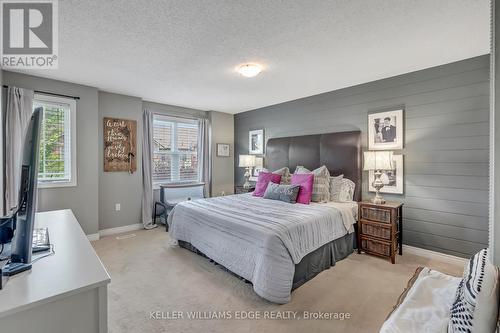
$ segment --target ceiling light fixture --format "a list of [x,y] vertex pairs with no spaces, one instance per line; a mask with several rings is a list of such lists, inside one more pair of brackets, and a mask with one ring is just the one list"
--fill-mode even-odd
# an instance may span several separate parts
[[254,77],[258,75],[262,70],[262,66],[258,64],[252,63],[247,63],[249,64],[244,64],[238,67],[237,72],[243,76],[248,77]]

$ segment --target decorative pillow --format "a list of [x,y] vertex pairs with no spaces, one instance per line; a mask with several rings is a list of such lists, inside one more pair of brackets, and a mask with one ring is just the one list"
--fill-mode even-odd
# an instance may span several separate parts
[[343,179],[343,174],[340,175],[335,177],[330,177],[329,195],[330,201],[334,201],[338,202],[339,200],[340,193],[342,189]]
[[465,268],[463,277],[457,289],[456,298],[450,311],[450,319],[448,325],[448,333],[463,332],[494,332],[496,326],[498,311],[498,272],[496,267],[492,264],[488,253],[488,249],[483,249],[471,258]]
[[328,170],[325,165],[312,171],[310,171],[302,166],[298,166],[295,172],[297,174],[307,174],[312,173],[314,176],[313,191],[311,201],[316,202],[326,202],[330,200],[330,193],[329,189],[330,183],[330,175]]
[[349,202],[353,201],[355,187],[355,183],[349,179],[345,178],[344,177],[341,181],[341,188],[338,199],[339,202]]
[[281,175],[267,172],[260,172],[258,178],[253,195],[253,196],[257,196],[262,197],[264,194],[267,188],[269,182],[271,182],[279,184],[281,179]]
[[[290,179],[291,175],[288,167],[283,167],[281,168],[271,172],[274,174],[278,174],[281,175],[281,179],[280,183],[283,184],[290,184]],[[264,168],[264,169],[261,170],[261,172],[270,172],[269,170]]]
[[279,200],[288,203],[295,204],[297,199],[298,194],[300,189],[300,185],[282,185],[269,182],[269,183],[265,192],[263,198],[268,199],[275,200]]
[[293,174],[291,178],[291,185],[300,185],[300,188],[297,199],[296,203],[309,204],[311,201],[312,193],[313,189],[314,175],[312,174]]

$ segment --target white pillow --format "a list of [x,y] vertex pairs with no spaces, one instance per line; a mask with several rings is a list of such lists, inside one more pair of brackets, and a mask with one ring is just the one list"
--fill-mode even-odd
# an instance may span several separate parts
[[494,332],[496,327],[498,311],[498,302],[499,298],[498,293],[498,269],[491,263],[491,259],[488,253],[488,249],[483,249],[471,258],[465,268],[463,277],[457,289],[456,298],[450,310],[450,319],[448,325],[448,333],[463,332]]
[[322,166],[312,171],[311,171],[304,167],[298,166],[296,170],[295,169],[295,174],[314,174],[313,187],[311,201],[316,202],[325,202],[329,201],[330,197],[330,175],[328,170],[326,166]]
[[341,175],[334,177],[330,177],[330,185],[329,189],[330,201],[339,201],[340,191],[341,193],[343,181],[342,180],[344,175],[342,173]]
[[[288,167],[283,167],[271,172],[274,174],[278,174],[281,175],[281,179],[280,184],[285,185],[290,184],[291,175]],[[262,172],[269,172],[269,170],[264,168],[265,169],[261,169]]]
[[349,202],[353,201],[354,194],[355,188],[355,183],[349,179],[345,178],[344,177],[341,181],[341,188],[338,199],[339,202]]

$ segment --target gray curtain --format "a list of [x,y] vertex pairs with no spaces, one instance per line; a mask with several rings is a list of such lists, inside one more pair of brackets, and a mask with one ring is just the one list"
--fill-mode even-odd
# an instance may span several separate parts
[[142,204],[142,222],[145,229],[151,229],[157,226],[153,220],[153,192],[152,169],[153,147],[153,112],[147,109],[144,109],[143,114],[143,131],[142,154],[142,177],[143,181]]
[[4,214],[8,214],[18,206],[18,196],[20,177],[22,148],[26,129],[33,111],[33,105],[34,91],[15,87],[8,87],[5,112],[2,116],[2,129],[4,140],[4,152],[3,156],[5,177],[4,187],[3,191],[4,195],[5,209]]
[[200,182],[201,181],[205,183],[205,187],[204,191],[205,197],[209,197],[211,194],[211,147],[210,136],[211,127],[209,119],[199,119],[198,122],[199,133],[198,138],[198,154]]

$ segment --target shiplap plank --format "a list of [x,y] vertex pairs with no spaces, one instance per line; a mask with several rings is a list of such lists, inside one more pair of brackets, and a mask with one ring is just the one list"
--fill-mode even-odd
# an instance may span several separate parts
[[468,202],[447,200],[427,198],[418,198],[406,196],[405,201],[405,206],[410,208],[426,210],[440,212],[444,212],[460,214],[469,216],[488,217],[488,203],[484,203]]
[[478,122],[466,124],[457,124],[445,125],[438,128],[434,127],[423,128],[413,129],[407,129],[405,132],[407,142],[410,142],[422,139],[439,138],[446,138],[467,137],[476,136],[489,135],[489,125],[488,121],[476,123]]
[[432,246],[427,244],[423,244],[416,242],[415,242],[411,239],[404,241],[404,244],[415,247],[420,248],[426,249],[431,251],[438,252],[464,258],[470,258],[471,254],[464,253],[456,251],[453,251],[446,248],[441,248],[436,246]]
[[479,163],[436,163],[416,162],[414,161],[410,163],[406,163],[405,168],[405,175],[444,175],[467,176],[473,176],[488,177],[489,168],[489,164],[487,162]]
[[406,185],[417,186],[415,185],[434,187],[461,188],[465,189],[488,190],[489,183],[487,177],[465,176],[456,176],[434,175],[406,175]]
[[459,240],[442,236],[418,232],[408,230],[404,234],[404,238],[412,242],[425,245],[431,246],[435,246],[448,249],[452,251],[468,254],[476,253],[487,245],[483,243],[477,243],[464,240]]
[[410,130],[412,129],[425,128],[431,127],[439,129],[439,127],[452,124],[467,124],[477,122],[485,122],[489,121],[489,113],[487,109],[480,109],[478,110],[473,110],[461,112],[453,114],[441,114],[407,119],[406,124],[406,128]]
[[484,149],[471,150],[463,151],[459,150],[439,151],[409,151],[409,149],[405,150],[405,163],[421,162],[430,163],[488,163],[489,159],[489,152],[486,146]]
[[480,203],[484,204],[488,202],[488,190],[472,190],[460,188],[444,188],[432,187],[420,186],[406,185],[406,189],[405,193],[407,198],[412,197],[416,199],[423,198],[431,199],[452,200],[461,202],[465,202]]
[[430,234],[461,240],[465,239],[469,241],[482,244],[486,244],[488,239],[488,232],[484,230],[478,230],[458,227],[442,224],[431,223],[423,221],[414,220],[408,219],[404,219],[404,231],[411,231]]
[[472,96],[470,97],[461,98],[449,101],[445,101],[436,103],[411,106],[406,107],[406,118],[418,118],[424,116],[429,116],[441,114],[446,114],[466,111],[480,109],[489,109],[489,100],[484,98],[484,96]]
[[489,146],[489,135],[481,135],[483,136],[465,137],[430,139],[422,138],[418,140],[408,141],[407,145],[407,149],[412,150],[423,150],[427,151],[432,150],[461,150],[482,149]]
[[403,217],[414,220],[418,220],[461,227],[487,231],[488,229],[488,218],[484,217],[463,215],[455,213],[450,213],[417,209],[409,207],[404,207],[403,212]]

